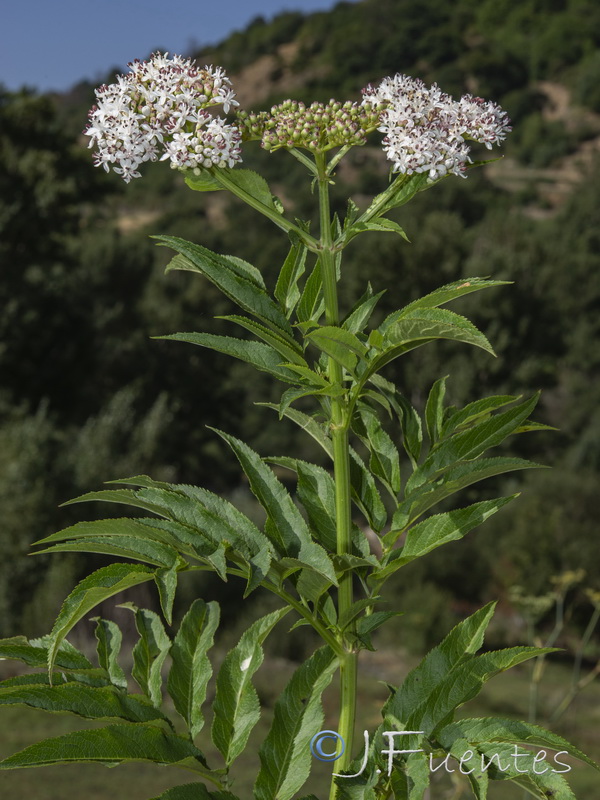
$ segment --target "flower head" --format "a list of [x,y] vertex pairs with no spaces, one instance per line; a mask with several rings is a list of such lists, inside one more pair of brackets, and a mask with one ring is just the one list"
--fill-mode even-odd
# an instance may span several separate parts
[[383,143],[387,158],[393,162],[393,171],[408,174],[427,171],[432,181],[449,173],[465,177],[466,166],[470,161],[468,140],[479,142],[491,149],[492,144],[501,142],[510,130],[510,122],[505,112],[494,103],[467,94],[457,102],[449,95],[441,91],[435,83],[429,88],[421,80],[398,74],[385,78],[376,88],[369,86],[363,91],[365,107],[383,106],[379,128],[385,135]]
[[221,105],[225,112],[237,104],[230,82],[222,69],[208,66],[199,69],[192,60],[175,55],[170,59],[167,54],[156,53],[147,61],[136,61],[130,64],[130,74],[118,76],[116,83],[96,89],[97,104],[89,112],[89,124],[85,131],[90,138],[90,147],[97,145],[94,161],[108,172],[111,166],[127,182],[140,176],[138,169],[143,162],[157,160],[162,149],[161,160],[170,159],[172,168],[187,168],[216,166],[231,166],[240,159],[241,134],[236,127],[211,114],[207,109]]
[[270,151],[285,147],[302,147],[314,152],[322,152],[340,146],[365,144],[367,134],[377,128],[382,108],[375,108],[349,102],[342,103],[332,99],[328,103],[315,102],[307,107],[303,102],[288,100],[272,107],[270,111],[255,113],[240,112],[238,116],[243,138],[248,140],[260,139],[263,148]]

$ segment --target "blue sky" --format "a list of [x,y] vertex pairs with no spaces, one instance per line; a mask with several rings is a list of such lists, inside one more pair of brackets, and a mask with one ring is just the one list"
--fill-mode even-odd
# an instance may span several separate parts
[[127,63],[135,58],[144,58],[154,49],[166,50],[172,53],[183,53],[192,46],[216,43],[234,30],[244,28],[249,21],[259,15],[270,18],[282,10],[299,10],[305,12],[331,9],[337,0],[95,0],[7,0],[3,7],[0,24],[0,83],[11,91],[26,85],[41,90],[64,90],[83,78],[95,81],[114,65],[125,70]]

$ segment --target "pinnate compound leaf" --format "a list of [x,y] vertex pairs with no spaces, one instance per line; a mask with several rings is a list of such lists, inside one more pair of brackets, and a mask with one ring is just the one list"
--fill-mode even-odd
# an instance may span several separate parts
[[435,479],[425,482],[406,496],[404,501],[400,503],[393,517],[392,529],[396,531],[404,531],[407,526],[417,520],[421,515],[435,504],[468,486],[490,477],[521,469],[538,468],[543,466],[523,459],[508,457],[495,457],[459,463],[445,471],[442,481]]
[[115,563],[95,571],[80,582],[73,590],[65,600],[58,615],[49,638],[47,666],[50,675],[57,659],[57,654],[61,643],[76,623],[98,604],[120,592],[139,584],[152,579],[154,575],[154,570],[141,564]]
[[475,459],[490,448],[498,445],[508,436],[513,433],[529,415],[537,403],[537,394],[530,399],[511,409],[494,415],[490,418],[463,432],[457,434],[439,444],[416,470],[407,482],[406,490],[407,494],[425,482],[428,478],[439,473],[460,461]]
[[[508,746],[497,742],[492,743],[486,742],[476,746],[475,753],[471,747],[468,760],[466,751],[463,758],[463,769],[475,769],[474,775],[481,777],[488,775],[493,780],[504,780],[513,782],[527,790],[526,794],[541,798],[553,798],[553,800],[577,800],[568,784],[560,773],[568,771],[568,765],[557,754],[552,761],[545,760],[547,753],[543,750],[535,752],[513,745]],[[460,742],[453,749],[463,749],[466,745]],[[482,780],[480,785],[487,785]]]
[[244,749],[251,731],[260,718],[260,704],[256,691],[251,682],[252,677],[262,663],[264,656],[262,644],[272,629],[285,615],[291,609],[287,607],[271,613],[257,620],[242,636],[239,642],[226,656],[220,668],[216,682],[216,692],[213,704],[213,721],[211,733],[213,742],[224,758],[227,765],[231,764]]
[[125,674],[118,662],[118,658],[122,642],[122,632],[116,623],[111,620],[105,620],[99,617],[95,617],[90,619],[97,622],[95,633],[97,641],[97,653],[99,666],[106,670],[112,684],[121,689],[127,689],[127,679]]
[[480,399],[472,402],[450,414],[443,424],[443,438],[447,438],[451,434],[458,428],[470,425],[477,420],[487,416],[502,407],[518,400],[519,396],[503,395],[497,395]]
[[473,718],[462,719],[452,723],[439,731],[437,735],[438,740],[447,750],[457,738],[463,738],[473,744],[497,742],[533,745],[545,747],[558,751],[564,751],[600,771],[600,766],[590,758],[564,738],[550,731],[531,723],[497,717]]
[[[397,550],[392,553],[386,565],[375,575],[379,579],[386,578],[402,566],[451,541],[458,540],[498,511],[502,507],[518,496],[518,494],[487,501],[481,501],[470,506],[434,515],[421,522],[409,529],[405,543],[401,550]],[[400,532],[392,530],[384,539],[385,545],[392,546]]]
[[243,442],[228,434],[217,430],[216,432],[231,446],[249,480],[251,489],[267,513],[276,536],[276,547],[287,556],[297,559],[305,566],[311,568],[333,583],[337,585],[333,564],[324,549],[312,540],[308,526],[286,489],[263,459]]
[[438,646],[431,650],[407,676],[399,689],[395,690],[385,709],[385,714],[399,721],[405,721],[413,709],[427,699],[439,683],[458,665],[481,648],[486,630],[494,613],[495,603],[490,603],[456,625]]
[[525,661],[550,652],[556,652],[553,648],[515,647],[497,651],[492,651],[473,657],[458,665],[436,685],[430,696],[417,707],[412,709],[406,721],[407,729],[420,730],[428,736],[436,732],[437,728],[450,722],[457,708],[475,697],[490,678]]
[[167,687],[176,709],[186,722],[192,738],[200,731],[204,723],[201,707],[206,698],[207,685],[212,673],[212,669],[207,653],[213,643],[214,635],[219,623],[219,605],[215,602],[205,603],[201,599],[196,599],[184,617],[174,641],[170,652],[172,663],[168,678]]
[[171,646],[171,642],[158,615],[153,611],[137,608],[133,603],[126,603],[121,606],[129,609],[135,614],[135,622],[140,638],[132,650],[133,660],[132,676],[142,690],[148,697],[156,709],[162,704],[162,667]]
[[97,687],[85,686],[73,681],[54,686],[33,685],[8,688],[0,692],[0,705],[13,705],[17,704],[52,712],[65,712],[89,719],[98,719],[117,718],[133,723],[141,723],[166,719],[163,714],[143,700],[141,696],[129,695],[110,686]]
[[294,373],[286,367],[282,366],[282,361],[290,361],[290,353],[286,354],[285,358],[269,344],[213,334],[205,333],[187,332],[189,333],[178,333],[154,338],[187,342],[220,352],[248,363],[260,371],[270,374],[282,381],[289,383],[296,383],[297,379]]
[[275,704],[273,724],[260,750],[261,766],[254,789],[255,800],[290,800],[301,788],[308,778],[312,759],[309,746],[312,736],[319,731],[323,721],[321,695],[330,682],[337,667],[337,658],[329,648],[322,647],[297,669],[284,691]]
[[107,765],[114,765],[126,762],[151,762],[163,764],[188,764],[196,770],[208,772],[201,752],[190,742],[179,736],[154,726],[146,725],[115,724],[101,728],[72,732],[34,744],[0,762],[0,769],[8,769],[44,766],[55,764],[79,762],[100,763]]

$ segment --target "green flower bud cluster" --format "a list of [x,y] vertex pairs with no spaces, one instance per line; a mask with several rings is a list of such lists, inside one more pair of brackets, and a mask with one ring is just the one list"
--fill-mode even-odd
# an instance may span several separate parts
[[237,115],[237,123],[242,133],[243,140],[261,140],[261,144],[264,149],[270,151],[284,147],[289,148],[294,147],[305,148],[313,152],[323,152],[338,147],[365,144],[367,135],[378,127],[385,104],[361,105],[347,101],[343,103],[332,99],[326,103],[314,102],[308,107],[301,101],[287,100],[280,104],[272,107],[270,111],[257,113],[240,111]]

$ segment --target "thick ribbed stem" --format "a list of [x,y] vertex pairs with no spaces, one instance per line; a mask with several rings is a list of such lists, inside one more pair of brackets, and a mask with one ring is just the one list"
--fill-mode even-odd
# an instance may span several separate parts
[[[349,446],[348,430],[349,422],[346,399],[342,396],[332,398],[331,431],[333,451],[336,510],[337,554],[351,553],[351,520]],[[318,173],[320,216],[320,258],[325,306],[326,323],[334,327],[339,325],[336,266],[333,245],[329,199],[329,181],[325,156],[319,153],[316,158]],[[336,772],[347,769],[352,759],[353,740],[356,710],[357,666],[357,655],[349,644],[345,646],[345,654],[340,660],[340,713],[338,732],[345,744],[345,752],[336,764]],[[338,617],[348,611],[353,603],[352,573],[346,571],[340,580],[338,596]],[[328,363],[328,377],[333,386],[342,386],[343,372],[341,365],[330,356]],[[332,782],[330,800],[337,798],[337,788]]]

